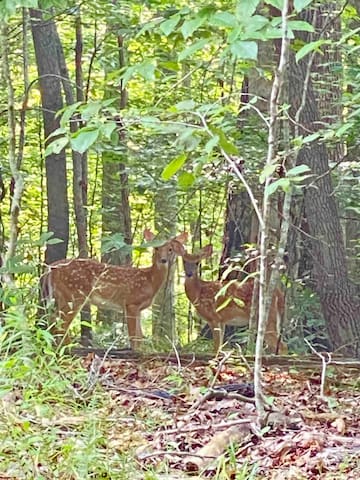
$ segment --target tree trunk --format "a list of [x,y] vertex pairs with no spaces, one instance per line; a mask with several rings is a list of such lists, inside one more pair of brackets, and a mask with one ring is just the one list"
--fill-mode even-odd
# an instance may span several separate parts
[[[169,269],[168,276],[164,285],[157,294],[154,300],[152,310],[153,315],[152,332],[154,342],[162,346],[165,339],[166,345],[175,340],[176,336],[175,320],[174,297],[174,266]],[[169,183],[160,187],[155,194],[155,229],[159,232],[167,239],[176,235],[176,215],[177,195],[175,186]]]
[[[123,161],[119,161],[119,156],[108,152],[103,153],[102,158],[103,169],[102,188],[102,235],[104,236],[122,233],[125,244],[132,245],[131,215],[129,197],[128,174],[126,168],[126,158],[127,154],[125,148],[125,127],[119,114],[114,120],[117,122],[118,126],[119,143],[124,145]],[[115,249],[102,255],[102,261],[116,265],[131,265],[131,254],[129,250],[119,249]],[[124,314],[120,312],[116,312],[102,309],[98,309],[98,316],[102,321],[112,325],[117,325],[124,322]],[[122,35],[117,36],[119,68],[123,68],[126,64],[125,53],[125,47]],[[127,92],[120,81],[120,93],[119,106],[120,110],[125,108],[127,103]],[[107,87],[105,94],[105,98],[111,98],[119,93],[112,87]]]
[[[305,209],[311,237],[311,251],[314,264],[313,268],[316,288],[319,295],[330,338],[334,348],[346,354],[356,356],[360,355],[360,305],[355,286],[349,280],[347,270],[345,249],[338,211],[329,170],[329,159],[327,149],[323,142],[318,140],[306,145],[300,150],[298,157],[298,163],[308,165],[315,176],[310,178],[305,189]],[[310,77],[308,85],[305,103],[300,116],[300,122],[299,133],[305,136],[318,130],[322,120],[320,116],[313,84]],[[298,93],[303,91],[308,65],[308,56],[297,63],[292,55],[290,62],[289,94],[293,113],[299,108],[301,95]],[[315,11],[308,9],[306,20],[312,22],[312,16]],[[304,41],[310,41],[306,34]]]
[[[30,9],[31,26],[39,79],[45,135],[46,138],[59,127],[59,119],[54,116],[63,106],[61,91],[60,69],[58,59],[56,27],[54,21],[43,18],[43,12],[36,9]],[[65,149],[58,154],[47,155],[45,164],[46,170],[48,209],[48,231],[54,232],[54,237],[62,240],[61,243],[48,245],[46,250],[45,261],[49,263],[66,257],[69,235],[69,210],[67,192],[66,161]]]

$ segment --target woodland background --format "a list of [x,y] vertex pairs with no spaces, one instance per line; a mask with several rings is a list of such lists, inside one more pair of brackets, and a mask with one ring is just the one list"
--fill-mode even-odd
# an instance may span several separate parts
[[[164,480],[199,471],[199,478],[236,479],[359,479],[359,361],[360,349],[359,254],[360,206],[359,126],[360,104],[360,4],[359,0],[323,1],[301,0],[132,1],[112,0],[1,0],[0,181],[1,324],[0,330],[0,478],[84,480],[94,478]],[[255,365],[238,349],[215,359],[193,353],[207,348],[197,337],[202,327],[185,297],[181,261],[143,319],[149,351],[174,351],[174,355],[129,356],[111,360],[108,345],[128,345],[119,315],[93,311],[94,345],[106,345],[105,355],[82,358],[57,350],[47,329],[39,328],[39,280],[46,264],[67,257],[93,257],[116,264],[150,265],[151,245],[143,243],[143,229],[153,228],[161,241],[185,230],[192,234],[187,249],[196,251],[211,242],[215,255],[201,267],[204,279],[235,278],[260,273],[259,320],[264,320],[267,300],[278,282],[286,294],[286,317],[282,332],[291,356],[263,358],[256,348]],[[82,341],[90,338],[89,311],[83,312]],[[74,335],[80,334],[79,322],[74,322]],[[242,340],[254,337],[241,333]]]
[[[277,114],[269,119],[272,83],[281,48],[281,2],[195,2],[132,2],[112,1],[67,2],[26,1],[2,2],[2,81],[1,150],[2,160],[1,248],[3,260],[2,273],[15,279],[15,285],[3,285],[1,298],[5,310],[21,306],[29,320],[36,317],[37,283],[44,264],[69,256],[94,256],[118,264],[146,264],[150,259],[141,246],[143,228],[152,226],[164,239],[183,229],[191,232],[194,249],[211,242],[217,254],[203,272],[206,278],[217,278],[219,261],[223,266],[230,257],[239,265],[262,236],[248,191],[264,216],[267,239],[265,264],[259,267],[250,262],[245,270],[252,271],[275,260],[275,277],[281,276],[287,295],[286,339],[292,351],[304,350],[303,337],[320,341],[326,328],[330,337],[320,344],[350,355],[359,353],[359,238],[358,85],[359,5],[357,1],[337,2],[296,1],[292,5],[287,30],[291,46],[281,95],[276,101]],[[168,341],[189,342],[195,330],[177,273],[155,301],[150,329],[155,343],[167,333]]]

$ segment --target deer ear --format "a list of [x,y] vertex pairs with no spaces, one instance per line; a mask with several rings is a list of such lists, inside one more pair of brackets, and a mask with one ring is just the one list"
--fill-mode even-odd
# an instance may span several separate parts
[[188,239],[188,233],[186,232],[182,232],[182,233],[175,237],[175,240],[181,243],[182,244],[186,243]]
[[186,251],[184,247],[180,241],[179,241],[177,237],[176,238],[172,243],[173,248],[175,252],[178,256],[184,256],[186,253]]
[[155,235],[156,234],[152,233],[150,229],[145,229],[143,233],[144,239],[147,241],[152,241],[154,239]]

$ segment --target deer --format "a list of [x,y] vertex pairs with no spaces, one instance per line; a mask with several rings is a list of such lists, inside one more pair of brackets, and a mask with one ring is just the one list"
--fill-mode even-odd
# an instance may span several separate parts
[[[223,342],[225,325],[229,324],[241,326],[249,325],[250,314],[254,285],[254,276],[243,282],[231,281],[204,281],[199,277],[198,268],[200,261],[211,256],[214,248],[209,244],[202,249],[199,254],[190,254],[185,251],[183,259],[185,274],[185,291],[188,298],[200,317],[204,319],[210,327],[213,335],[215,354],[219,352]],[[278,324],[284,313],[284,294],[278,287],[274,292],[269,313],[265,337],[267,348],[271,353],[287,353],[287,346],[279,339]]]
[[[133,350],[139,350],[143,337],[140,318],[142,310],[150,307],[156,294],[166,281],[169,270],[176,258],[184,253],[184,244],[187,239],[187,233],[183,232],[179,235],[154,248],[151,267],[139,268],[128,266],[116,266],[100,262],[94,259],[76,258],[56,261],[50,264],[46,272],[41,279],[42,294],[48,301],[52,300],[54,307],[50,315],[50,330],[55,337],[62,337],[61,344],[68,344],[70,340],[68,332],[73,319],[85,304],[90,304],[112,310],[124,312],[128,330],[130,345]],[[155,236],[148,228],[144,230],[144,239],[148,242],[152,241]]]

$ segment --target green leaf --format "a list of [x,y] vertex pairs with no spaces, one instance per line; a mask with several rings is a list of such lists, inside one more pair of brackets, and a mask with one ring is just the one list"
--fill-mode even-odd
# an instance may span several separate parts
[[240,1],[236,2],[236,12],[237,18],[238,18],[242,21],[245,19],[247,19],[252,16],[255,12],[260,2],[260,0],[248,0],[246,1]]
[[269,164],[271,165],[266,165],[262,171],[259,177],[259,183],[262,184],[265,182],[266,178],[267,178],[272,175],[278,166],[278,164]]
[[266,2],[264,3],[271,5],[276,8],[280,10],[281,11],[283,7],[283,0],[266,0]]
[[185,39],[189,38],[201,25],[205,22],[206,18],[201,16],[198,16],[194,18],[189,20],[186,20],[181,27],[181,32],[184,38]]
[[97,140],[99,136],[99,130],[97,127],[96,129],[89,127],[85,127],[77,132],[71,139],[70,142],[72,149],[80,153],[83,153],[89,149]]
[[312,134],[307,136],[302,139],[301,145],[305,143],[310,143],[317,139],[321,137],[321,136],[320,132],[316,132]]
[[349,123],[351,122],[344,124],[336,130],[335,135],[338,137],[340,137],[348,131],[348,130],[353,128],[354,127],[353,123]]
[[189,172],[188,172],[185,171],[180,173],[178,179],[178,186],[186,190],[194,184],[196,178],[194,174]]
[[76,110],[78,109],[82,102],[77,102],[71,105],[70,105],[64,109],[62,115],[61,114],[60,125],[61,127],[65,127],[66,126]]
[[216,308],[216,312],[218,312],[222,310],[228,306],[232,301],[232,299],[233,298],[229,297],[227,298]]
[[104,237],[102,240],[101,251],[102,253],[106,253],[111,252],[117,250],[125,251],[129,251],[131,250],[131,246],[126,243],[124,239],[124,237],[122,233],[116,233],[109,236]]
[[311,2],[312,4],[312,0],[294,0],[294,7],[297,12],[299,12],[309,5]]
[[318,41],[311,42],[304,45],[296,54],[295,59],[296,57],[296,62],[298,62],[304,57],[308,54],[313,51],[318,51],[316,52],[322,53],[320,47],[325,44],[330,42],[324,40],[316,40]]
[[145,80],[150,81],[154,81],[155,77],[155,65],[149,60],[142,63],[137,66],[137,71]]
[[238,21],[234,15],[227,11],[223,11],[225,12],[217,12],[210,17],[208,21],[210,25],[222,27],[234,27],[238,26]]
[[53,141],[48,145],[47,146],[45,150],[45,156],[48,156],[52,154],[58,154],[68,145],[69,141],[70,140],[66,137],[61,137]]
[[301,164],[294,167],[287,171],[286,177],[287,176],[293,176],[298,175],[311,171],[310,167],[309,166],[305,164]]
[[270,196],[278,190],[278,188],[282,188],[285,192],[288,191],[291,186],[290,180],[287,178],[281,178],[271,183],[266,187],[264,192],[266,197]]
[[226,154],[231,155],[236,155],[238,154],[238,150],[236,146],[231,142],[227,139],[225,133],[219,128],[211,126],[209,126],[210,131],[212,132],[214,136],[218,136],[219,140],[219,146],[223,149]]
[[181,51],[178,56],[178,60],[181,61],[183,60],[197,51],[203,49],[205,45],[208,45],[209,43],[208,39],[201,39],[188,47]]
[[297,31],[301,31],[314,32],[314,27],[310,23],[303,21],[299,21],[295,20],[293,21],[289,21],[288,23],[288,27],[292,30]]
[[176,104],[175,105],[176,110],[179,111],[190,111],[194,110],[195,106],[195,102],[193,100],[189,99],[190,100],[185,100]]
[[175,28],[179,22],[181,18],[180,15],[177,14],[172,16],[168,19],[161,23],[159,27],[162,32],[167,36],[168,36],[175,31]]
[[[247,23],[244,26],[246,35],[249,36],[252,32],[256,32],[262,29],[267,25],[269,24],[269,20],[265,17],[260,15],[255,15],[250,18],[249,18]],[[265,34],[264,35],[264,39],[266,39]]]
[[136,72],[136,65],[128,67],[127,67],[123,73],[122,72],[121,78],[123,81],[123,88],[125,87],[128,82],[133,76]]
[[209,154],[217,145],[218,147],[219,141],[219,137],[218,135],[214,135],[206,144],[205,147],[205,151]]
[[49,239],[46,243],[48,245],[52,245],[59,244],[64,242],[64,240],[57,238],[53,238]]
[[172,176],[176,174],[179,169],[183,166],[186,161],[187,157],[187,155],[183,153],[171,161],[163,170],[161,174],[161,178],[164,180],[169,180]]
[[102,107],[102,102],[100,101],[89,101],[81,110],[81,115],[83,120],[87,121],[91,119],[98,114]]
[[258,52],[258,44],[254,41],[244,41],[238,40],[230,45],[230,50],[233,55],[237,58],[242,59],[247,59],[256,60]]
[[55,137],[66,134],[67,133],[67,129],[63,127],[60,127],[55,130],[48,135],[47,140],[48,140],[53,137]]
[[106,138],[110,140],[112,134],[117,127],[116,122],[112,121],[108,121],[108,122],[102,125],[101,128],[101,132],[104,136]]

